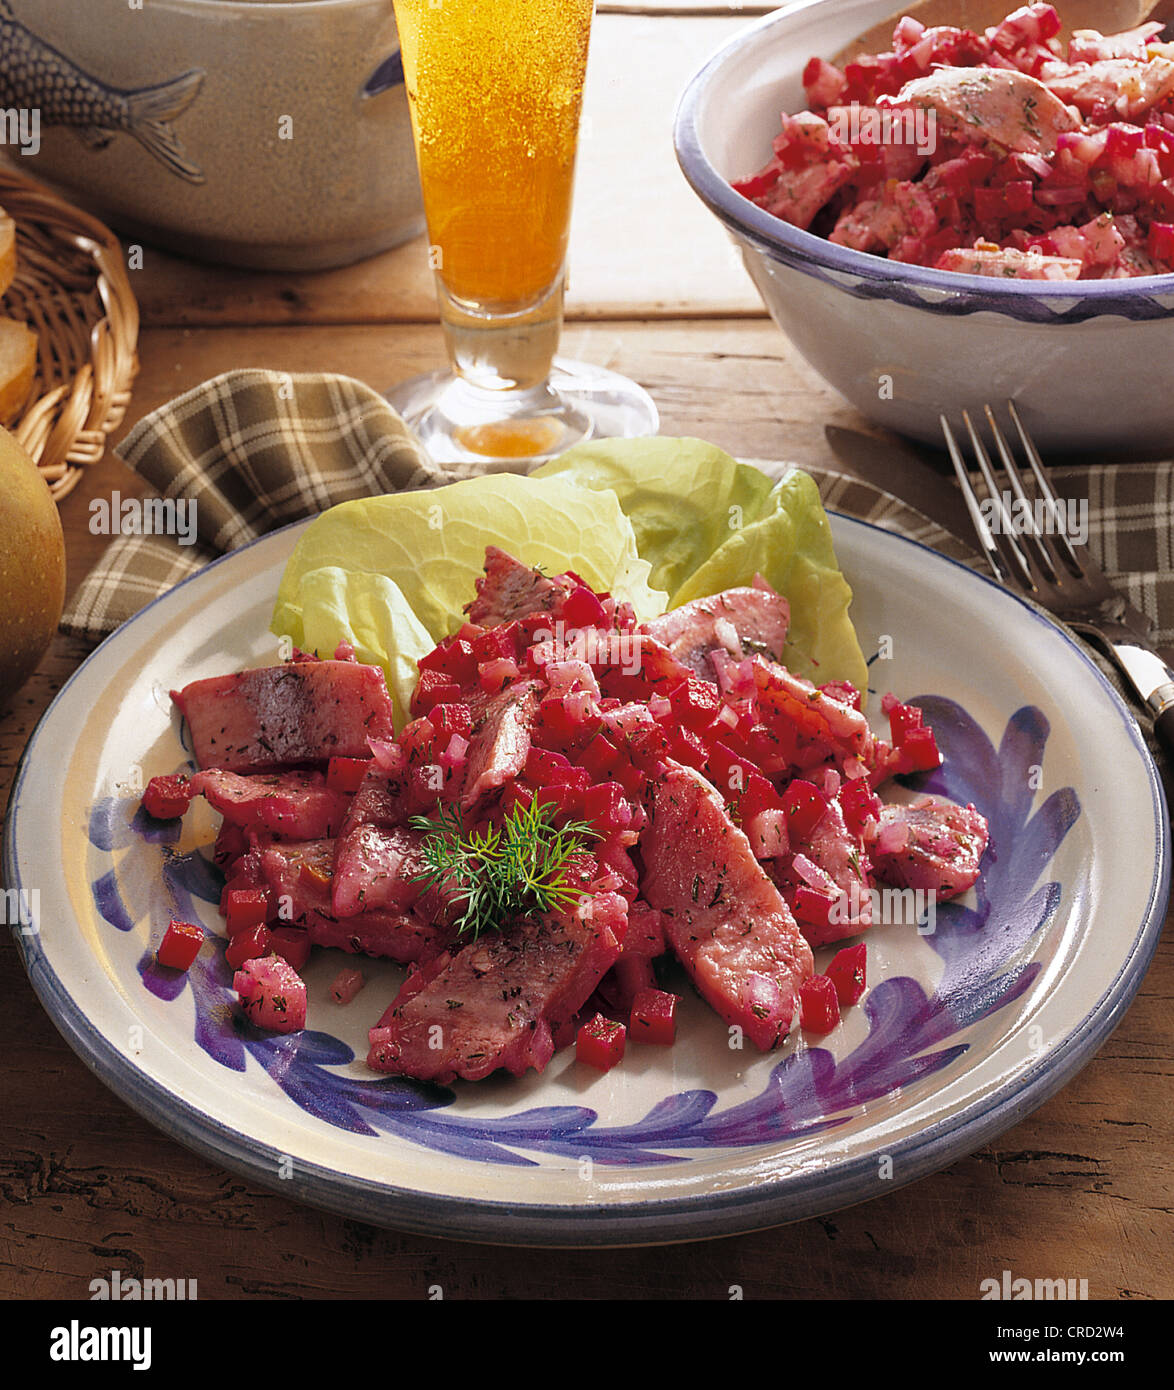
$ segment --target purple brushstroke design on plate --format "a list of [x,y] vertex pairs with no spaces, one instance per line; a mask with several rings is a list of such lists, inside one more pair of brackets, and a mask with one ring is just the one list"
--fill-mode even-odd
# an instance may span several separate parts
[[[363,1079],[333,1070],[356,1060],[344,1041],[314,1029],[282,1037],[255,1029],[233,1006],[232,975],[220,938],[211,938],[187,974],[160,969],[149,952],[138,964],[143,985],[158,999],[172,1000],[191,987],[195,1003],[195,1042],[227,1070],[243,1071],[250,1055],[294,1104],[325,1122],[356,1134],[393,1134],[430,1149],[495,1164],[535,1165],[527,1153],[570,1156],[617,1166],[686,1161],[689,1152],[742,1148],[804,1137],[845,1125],[866,1105],[947,1069],[969,1049],[959,1034],[1019,998],[1040,972],[1040,963],[1025,959],[1032,944],[1054,919],[1062,897],[1061,884],[1040,879],[1082,810],[1072,787],[1053,791],[1037,809],[1034,771],[1042,768],[1050,726],[1040,709],[1024,705],[1009,720],[997,748],[961,704],[928,694],[914,700],[934,729],[945,763],[933,773],[903,780],[907,787],[976,805],[990,824],[990,841],[972,908],[959,900],[937,906],[935,931],[923,938],[944,964],[932,994],[907,975],[882,980],[867,990],[860,1007],[869,1029],[862,1043],[838,1060],[828,1048],[800,1045],[779,1060],[758,1096],[718,1111],[715,1093],[698,1089],[667,1095],[632,1125],[601,1127],[598,1112],[583,1106],[539,1107],[496,1118],[470,1118],[454,1112],[457,1090],[403,1078]],[[176,916],[197,920],[196,902],[217,902],[223,878],[200,853],[178,854],[162,843],[160,872]],[[157,822],[128,821],[100,803],[90,818],[91,842],[102,851],[139,837],[157,842]],[[129,915],[111,871],[92,881],[100,911]]]

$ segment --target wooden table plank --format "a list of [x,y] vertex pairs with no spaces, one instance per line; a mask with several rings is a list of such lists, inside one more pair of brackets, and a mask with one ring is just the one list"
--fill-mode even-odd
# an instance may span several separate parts
[[[317,1212],[261,1190],[184,1150],[138,1117],[94,1078],[61,1039],[31,990],[10,939],[0,946],[5,1141],[0,1159],[0,1297],[88,1298],[89,1281],[120,1269],[128,1276],[197,1279],[200,1298],[426,1299],[437,1285],[446,1299],[728,1299],[737,1288],[745,1299],[977,1299],[981,1279],[1003,1275],[1087,1279],[1090,1299],[1167,1299],[1174,1295],[1169,1252],[1173,1230],[1174,1119],[1169,1102],[1174,1036],[1169,1001],[1174,985],[1174,942],[1168,934],[1134,1003],[1090,1065],[1034,1115],[951,1169],[896,1191],[879,1182],[876,1198],[850,1209],[773,1231],[673,1249],[525,1252],[408,1236]],[[863,424],[796,356],[771,325],[755,321],[648,324],[581,324],[568,329],[566,349],[627,372],[648,384],[663,409],[665,433],[698,435],[744,455],[829,463],[822,423]],[[143,371],[128,424],[175,393],[231,365],[347,371],[381,388],[442,358],[439,329],[425,326],[147,331],[143,339]],[[33,722],[81,656],[79,645],[61,639],[0,725],[0,799]],[[109,455],[62,506],[74,583],[106,543],[88,531],[88,501],[117,489],[129,496],[138,482]]]
[[[567,313],[574,318],[764,315],[762,304],[723,228],[694,195],[677,167],[671,136],[672,116],[687,79],[744,20],[719,15],[670,21],[656,16],[601,14],[592,39],[569,258],[571,271]],[[430,322],[437,316],[425,237],[356,265],[317,274],[267,273],[206,266],[148,247],[132,279],[145,325]]]

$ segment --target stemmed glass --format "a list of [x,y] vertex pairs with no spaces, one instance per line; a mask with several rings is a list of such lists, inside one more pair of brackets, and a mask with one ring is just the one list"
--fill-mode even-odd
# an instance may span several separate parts
[[388,395],[436,460],[447,461],[539,459],[589,437],[654,434],[659,426],[656,407],[642,387],[607,369],[555,357],[562,326],[573,175],[594,0],[394,0],[440,311],[451,368],[409,381]]

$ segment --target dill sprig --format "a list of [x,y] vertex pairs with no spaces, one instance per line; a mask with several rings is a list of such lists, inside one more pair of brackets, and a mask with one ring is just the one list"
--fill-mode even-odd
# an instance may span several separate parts
[[426,833],[420,848],[427,865],[413,877],[433,887],[458,887],[466,896],[465,908],[458,924],[458,932],[477,938],[483,931],[498,928],[519,918],[562,910],[576,903],[581,892],[568,882],[567,871],[571,861],[585,850],[587,840],[599,835],[588,822],[572,821],[557,827],[552,823],[554,807],[534,800],[527,806],[517,803],[500,824],[467,831],[456,806],[440,807],[435,817],[414,816],[408,824]]

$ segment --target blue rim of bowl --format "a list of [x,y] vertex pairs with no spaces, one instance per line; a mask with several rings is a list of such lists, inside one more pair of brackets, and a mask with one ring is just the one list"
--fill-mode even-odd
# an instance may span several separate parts
[[[1174,273],[1129,279],[1056,282],[1000,280],[907,264],[837,245],[824,238],[784,222],[737,193],[705,155],[698,129],[699,111],[712,77],[736,54],[761,42],[772,30],[785,27],[795,16],[827,4],[832,0],[800,0],[738,31],[707,60],[685,86],[674,119],[674,144],[680,168],[697,195],[730,230],[768,256],[810,276],[818,277],[857,297],[887,299],[930,312],[954,315],[985,311],[1034,322],[1072,323],[1108,314],[1138,321],[1174,317]],[[747,169],[756,162],[754,151],[747,150]],[[1156,295],[1170,296],[1170,304],[1159,303]]]
[[[144,1074],[92,1024],[50,966],[36,935],[22,937],[18,927],[13,933],[34,990],[64,1039],[99,1079],[156,1128],[217,1165],[229,1169],[269,1191],[342,1216],[414,1234],[508,1246],[580,1248],[666,1244],[733,1236],[822,1215],[879,1196],[874,1153],[781,1178],[778,1184],[759,1181],[731,1192],[606,1205],[514,1204],[430,1193],[378,1183],[299,1159],[290,1178],[278,1179],[278,1151],[219,1121]],[[1119,717],[1145,768],[1153,805],[1156,857],[1147,905],[1124,964],[1083,1019],[1054,1050],[1017,1079],[886,1150],[897,1176],[883,1184],[886,1193],[904,1187],[963,1158],[1037,1109],[1078,1072],[1118,1024],[1144,978],[1160,937],[1169,897],[1170,829],[1163,787],[1137,723],[1123,701],[1078,642],[1058,623],[981,573],[920,543],[832,510],[839,522],[881,534],[983,583],[1072,647]],[[20,797],[38,741],[55,710],[103,650],[143,616],[210,571],[307,523],[296,521],[214,561],[150,603],[99,646],[71,676],[39,720],[17,766],[4,827],[2,869],[5,886],[21,891],[16,845]]]

